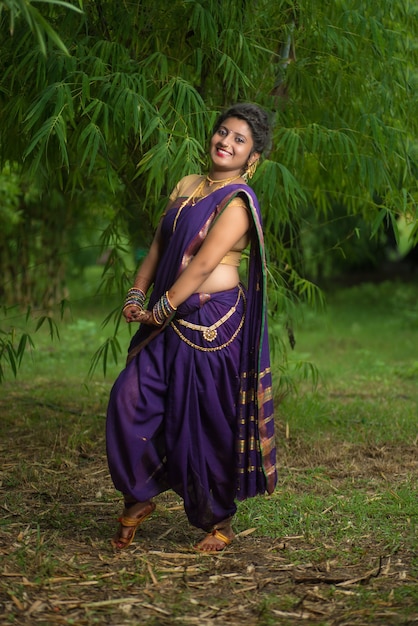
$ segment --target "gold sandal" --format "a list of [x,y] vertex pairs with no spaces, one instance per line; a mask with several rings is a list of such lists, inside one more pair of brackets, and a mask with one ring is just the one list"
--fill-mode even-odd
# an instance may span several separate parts
[[[199,552],[207,553],[212,554],[210,553],[215,553],[223,551],[227,546],[231,544],[232,539],[228,537],[219,530],[215,528],[211,532],[207,534],[207,538],[209,537],[213,537],[222,542],[226,545],[222,548],[213,550],[203,550],[198,547],[199,543],[195,548]],[[204,540],[201,542],[202,544]]]
[[132,534],[128,537],[124,537],[120,536],[116,539],[112,538],[111,541],[112,546],[116,549],[121,550],[125,549],[130,546],[135,536],[137,528],[153,513],[156,507],[155,503],[151,502],[145,509],[143,514],[138,517],[133,518],[128,516],[122,516],[118,518],[118,522],[124,527],[132,528]]

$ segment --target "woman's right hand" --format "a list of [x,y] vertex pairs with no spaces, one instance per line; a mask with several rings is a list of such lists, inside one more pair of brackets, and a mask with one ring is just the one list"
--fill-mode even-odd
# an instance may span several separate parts
[[122,312],[123,316],[124,316],[127,323],[136,322],[142,321],[140,320],[141,314],[144,310],[139,305],[131,304],[124,308]]

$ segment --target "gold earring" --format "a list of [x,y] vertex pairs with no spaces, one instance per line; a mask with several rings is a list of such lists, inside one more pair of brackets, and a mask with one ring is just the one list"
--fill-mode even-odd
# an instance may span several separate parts
[[247,164],[247,169],[246,167],[245,175],[247,179],[252,179],[255,173],[257,168],[258,160],[256,160],[251,163],[252,164]]

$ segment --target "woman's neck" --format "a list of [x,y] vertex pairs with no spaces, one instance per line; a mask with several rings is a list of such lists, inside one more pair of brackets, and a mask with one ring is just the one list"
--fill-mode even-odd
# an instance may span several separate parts
[[237,181],[242,178],[241,173],[237,173],[232,176],[224,176],[222,172],[211,172],[206,176],[206,181],[208,186],[210,187],[214,185],[225,185]]

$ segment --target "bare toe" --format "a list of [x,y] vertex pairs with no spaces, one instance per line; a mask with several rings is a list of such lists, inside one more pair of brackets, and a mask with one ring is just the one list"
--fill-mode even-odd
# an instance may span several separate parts
[[230,529],[215,529],[211,531],[213,532],[207,534],[206,537],[195,546],[196,550],[203,552],[215,553],[223,550],[230,544],[234,537],[233,531],[229,528]]

